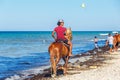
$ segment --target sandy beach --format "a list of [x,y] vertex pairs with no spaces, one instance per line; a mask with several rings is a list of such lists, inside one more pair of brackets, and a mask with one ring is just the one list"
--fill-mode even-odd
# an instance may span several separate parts
[[[117,51],[118,46],[120,49],[120,0],[59,0],[61,1],[55,0],[0,0],[0,58],[0,80],[120,80],[120,50]],[[68,59],[69,56],[69,61]]]
[[108,64],[104,64],[102,67],[98,67],[98,68],[85,71],[81,71],[81,73],[79,74],[69,75],[56,79],[57,80],[120,80],[120,51],[118,52],[116,52],[108,56],[112,56],[112,58],[113,59],[109,60],[104,61]]
[[27,80],[100,80],[98,79],[103,80],[120,80],[120,63],[119,65],[120,61],[120,50],[116,52],[110,53],[112,54],[108,53],[108,49],[104,47],[104,49],[102,46],[101,51],[104,51],[102,52],[97,52],[97,54],[93,54],[87,55],[90,53],[92,53],[96,50],[92,50],[87,52],[88,54],[86,55],[77,55],[72,58],[69,62],[68,67],[68,73],[67,75],[63,75],[58,69],[58,76],[54,78],[52,78],[50,77],[50,73],[49,69],[46,69],[44,74],[38,74],[33,76],[35,77],[24,79]]

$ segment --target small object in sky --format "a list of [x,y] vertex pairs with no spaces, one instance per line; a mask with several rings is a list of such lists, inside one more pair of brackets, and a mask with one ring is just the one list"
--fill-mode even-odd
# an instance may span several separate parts
[[82,3],[81,7],[84,8],[86,7],[84,3]]

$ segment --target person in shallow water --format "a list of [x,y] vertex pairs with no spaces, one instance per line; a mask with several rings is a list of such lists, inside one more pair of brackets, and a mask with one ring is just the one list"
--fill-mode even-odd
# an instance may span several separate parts
[[[66,37],[66,33],[65,33],[67,29],[64,27],[64,21],[63,20],[59,20],[57,24],[58,26],[54,28],[54,29],[52,33],[52,37],[54,38],[56,42],[62,41],[67,44],[69,45],[69,56],[72,56],[72,42],[68,39]],[[55,35],[56,32],[56,37]]]
[[96,35],[94,38],[94,44],[96,49],[100,48],[98,46],[98,39]]

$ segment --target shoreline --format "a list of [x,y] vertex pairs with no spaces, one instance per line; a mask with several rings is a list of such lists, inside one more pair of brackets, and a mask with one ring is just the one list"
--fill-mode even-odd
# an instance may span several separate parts
[[[50,68],[50,65],[49,64],[47,65],[43,66],[45,65],[38,67],[37,67],[30,69],[17,72],[15,75],[9,77],[1,78],[3,80],[10,80],[14,79],[23,80],[29,78],[31,78],[38,74],[44,75],[42,74],[45,74],[43,73],[47,71],[46,70]],[[83,53],[80,53],[71,57],[69,61],[69,62],[74,63],[76,60],[77,59],[80,57],[81,60],[82,58],[82,62],[85,61],[86,58],[83,57],[87,56],[87,58],[91,57],[89,56],[93,54],[89,54],[91,53],[95,50],[93,49],[94,50],[89,50]],[[61,64],[63,64],[63,61],[58,62]],[[102,47],[101,46],[101,48],[102,48]]]
[[[102,65],[104,60],[106,59],[102,56],[101,55],[106,55],[106,53],[108,51],[109,48],[108,47],[100,47],[100,50],[97,51],[97,49],[90,50],[86,52],[84,54],[82,53],[81,54],[78,54],[70,58],[70,60],[69,60],[69,64],[68,64],[68,72],[69,74],[68,75],[74,75],[74,74],[77,74],[77,73],[69,73],[69,72],[72,72],[72,71],[74,72],[75,69],[78,70],[78,73],[82,71],[85,71],[90,69],[93,69],[101,66],[102,63]],[[31,75],[28,75],[28,77],[23,80],[51,80],[52,79],[50,74],[50,67],[49,68],[43,70],[43,73],[42,74],[39,73],[38,74],[31,74]],[[57,78],[63,76],[62,71],[61,70],[58,70],[58,75]],[[58,66],[61,66],[61,64],[63,65],[63,63],[60,62],[60,63],[58,64]],[[98,58],[95,59],[96,55]],[[107,53],[108,54],[108,53]],[[92,66],[93,65],[93,66]]]
[[[90,67],[93,68],[97,66],[97,67],[100,66],[101,66],[102,62],[102,59],[99,60],[99,59],[96,61],[93,60],[96,60],[92,57],[95,57],[101,55],[102,55],[108,51],[109,47],[102,46],[104,47],[100,47],[100,50],[96,49],[91,50],[87,51],[84,53],[80,53],[71,57],[68,64],[68,73],[69,73],[68,75],[72,75],[76,74],[78,73],[70,73],[69,72],[71,72],[75,70],[76,71],[77,69],[79,74],[81,71],[85,71],[90,69]],[[29,70],[26,72],[23,71],[23,73],[19,75],[15,75],[10,77],[5,78],[2,80],[14,80],[12,79],[19,80],[51,80],[52,78],[51,79],[50,69],[50,65],[46,65],[48,66],[43,66],[32,69],[31,68],[29,72]],[[60,77],[64,76],[63,75],[61,70],[59,69],[58,68],[58,73],[57,78]],[[60,61],[58,65],[58,66],[62,66],[63,65],[63,61]],[[94,63],[95,61],[95,64],[95,66],[91,66],[93,63],[94,65]],[[96,65],[96,64],[97,63],[100,65]]]

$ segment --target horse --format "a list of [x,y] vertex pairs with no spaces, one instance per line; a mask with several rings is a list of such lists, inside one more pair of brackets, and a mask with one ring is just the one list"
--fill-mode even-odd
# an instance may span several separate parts
[[[62,58],[63,59],[65,63],[63,67],[63,72],[65,76],[67,73],[67,67],[68,61],[70,57],[68,56],[69,54],[69,46],[68,46],[63,42],[54,42],[51,44],[50,45],[48,49],[48,51],[50,55],[51,69],[51,76],[54,77],[55,77],[57,72],[57,67],[56,69],[58,62],[59,64],[60,59]],[[72,39],[72,33],[71,28],[67,28],[66,33],[65,31],[66,37],[67,38]]]
[[117,51],[118,47],[120,43],[120,34],[116,34],[118,35],[114,35],[113,38],[114,38],[113,45],[115,51]]

